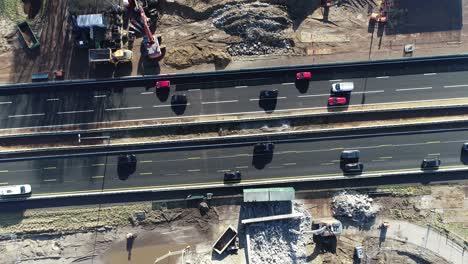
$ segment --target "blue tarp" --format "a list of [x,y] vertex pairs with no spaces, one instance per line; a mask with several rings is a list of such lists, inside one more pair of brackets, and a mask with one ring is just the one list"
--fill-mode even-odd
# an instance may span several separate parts
[[103,15],[101,14],[92,14],[88,15],[81,15],[77,16],[77,26],[81,28],[85,28],[100,27],[105,28],[106,26],[105,19]]

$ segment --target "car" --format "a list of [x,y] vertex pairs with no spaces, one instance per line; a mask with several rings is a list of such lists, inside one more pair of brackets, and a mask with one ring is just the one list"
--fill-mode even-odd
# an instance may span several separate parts
[[0,197],[5,198],[19,196],[25,196],[30,195],[32,190],[31,185],[27,184],[24,184],[20,185],[16,185],[4,186],[0,187]]
[[241,175],[240,171],[236,171],[234,172],[225,172],[224,175],[224,181],[227,182],[237,182],[241,181]]
[[274,99],[278,97],[278,90],[262,90],[260,93],[260,100],[270,99]]
[[332,106],[337,105],[344,105],[348,102],[347,101],[345,97],[329,97],[328,101],[328,105]]
[[169,89],[171,84],[169,80],[160,80],[162,81],[157,81],[155,85],[156,89]]
[[362,246],[356,246],[355,249],[355,255],[358,259],[362,259],[364,256],[364,250]]
[[188,101],[187,98],[186,94],[173,94],[171,98],[171,104],[174,105],[186,105]]
[[406,44],[404,47],[404,53],[406,54],[413,53],[415,49],[415,46],[412,44]]
[[352,82],[339,82],[341,83],[336,83],[332,84],[332,92],[338,93],[341,92],[351,92],[354,88],[354,83]]
[[464,151],[468,151],[468,143],[464,143],[462,148],[463,148]]
[[344,169],[345,172],[361,172],[363,169],[363,164],[359,162],[355,162],[357,163],[351,163],[345,164]]
[[311,73],[312,72],[298,72],[296,75],[296,79],[299,80],[310,80],[312,76]]
[[265,142],[263,143],[257,143],[254,147],[254,152],[257,153],[261,154],[262,153],[272,153],[274,150],[274,143],[270,142]]
[[353,160],[358,160],[360,156],[360,151],[358,150],[343,150],[341,154],[341,159],[346,160],[355,159]]
[[427,157],[429,158],[424,158],[421,165],[422,168],[436,168],[440,167],[441,163],[441,160],[437,157]]

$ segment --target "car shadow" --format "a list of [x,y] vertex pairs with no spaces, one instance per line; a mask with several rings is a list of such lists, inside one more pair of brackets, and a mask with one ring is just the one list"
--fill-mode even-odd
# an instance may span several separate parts
[[117,170],[118,174],[119,181],[120,180],[124,181],[127,180],[136,170],[136,165],[134,168],[133,166],[131,167],[123,165],[119,165]]
[[296,80],[295,82],[295,86],[300,93],[303,94],[307,93],[309,87],[310,81],[308,80]]
[[255,150],[253,156],[252,160],[252,164],[256,169],[260,170],[265,168],[267,164],[271,163],[271,162],[273,158],[273,152],[267,153],[255,153]]
[[259,100],[259,107],[263,109],[266,113],[273,113],[276,108],[277,104],[277,100],[276,98],[274,99],[263,99]]
[[171,108],[173,112],[177,115],[183,115],[185,113],[187,106],[187,104],[171,104]]
[[165,102],[169,98],[170,90],[171,89],[156,89],[156,92],[155,93],[158,98],[161,102]]

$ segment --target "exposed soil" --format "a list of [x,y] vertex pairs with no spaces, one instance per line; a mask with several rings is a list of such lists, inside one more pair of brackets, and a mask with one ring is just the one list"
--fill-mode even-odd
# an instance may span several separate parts
[[[185,257],[189,256],[193,263],[245,263],[244,243],[240,243],[241,249],[237,255],[227,255],[219,256],[211,253],[211,247],[218,236],[230,225],[236,227],[242,236],[244,229],[238,224],[241,216],[240,199],[225,199],[210,201],[211,209],[204,215],[197,207],[198,202],[139,203],[124,205],[114,205],[95,207],[61,208],[44,210],[37,209],[14,213],[1,213],[0,218],[0,252],[5,263],[17,261],[30,264],[43,263],[90,263],[93,255],[95,263],[109,264],[134,263],[149,263],[171,251],[173,252],[185,249]],[[392,219],[403,219],[423,224],[430,222],[431,217],[419,217],[421,212],[435,210],[439,212],[437,218],[440,225],[458,233],[466,229],[452,230],[452,223],[467,223],[466,207],[468,196],[466,185],[389,188],[376,191],[389,191],[394,194],[375,197],[373,201],[382,207],[377,217],[388,217]],[[336,253],[328,252],[323,245],[310,242],[306,248],[306,263],[353,263],[354,247],[360,245],[366,247],[366,254],[371,255],[371,263],[438,263],[448,263],[436,254],[413,244],[398,240],[388,239],[382,245],[378,237],[369,236],[366,228],[352,221],[345,222],[347,227],[356,224],[352,231],[346,231],[338,238]],[[331,193],[317,192],[295,194],[303,209],[311,213],[313,219],[331,217]],[[130,233],[136,236],[130,243],[125,237]],[[175,261],[184,254],[175,255],[171,260]],[[394,213],[395,210],[404,211],[405,215]]]

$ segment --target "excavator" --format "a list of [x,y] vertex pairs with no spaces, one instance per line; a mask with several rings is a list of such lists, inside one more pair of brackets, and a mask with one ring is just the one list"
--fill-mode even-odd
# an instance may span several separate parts
[[162,59],[164,51],[164,47],[160,46],[160,40],[151,33],[148,23],[148,20],[143,7],[140,5],[139,0],[132,0],[128,2],[140,16],[141,22],[142,22],[145,33],[142,44],[142,52],[150,59]]

